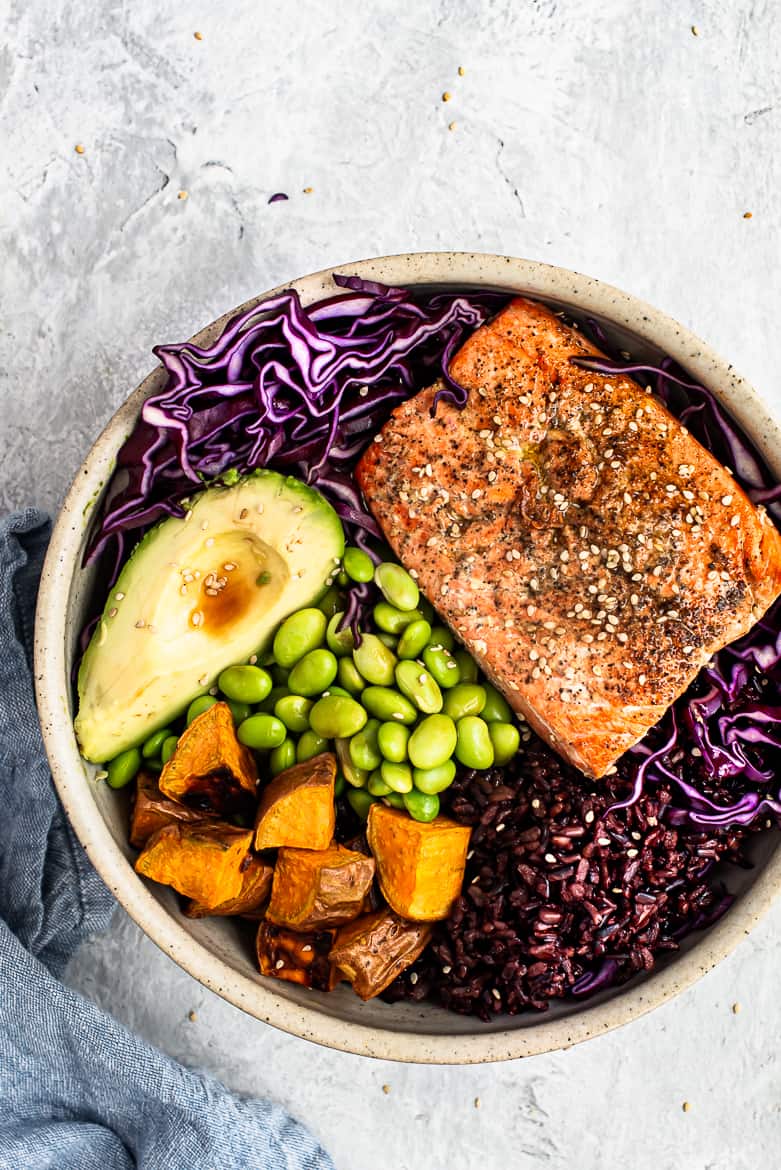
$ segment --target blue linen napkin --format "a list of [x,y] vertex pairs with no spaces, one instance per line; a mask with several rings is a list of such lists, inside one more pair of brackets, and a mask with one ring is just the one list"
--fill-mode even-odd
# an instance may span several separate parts
[[108,925],[115,905],[70,828],[50,779],[36,715],[31,670],[31,656],[35,598],[50,527],[44,514],[30,509],[0,521],[0,1080],[0,1170],[221,1170],[333,1170],[332,1161],[306,1130],[275,1104],[236,1097],[213,1079],[190,1072],[128,1032],[112,1018],[57,981],[68,960],[83,939]]

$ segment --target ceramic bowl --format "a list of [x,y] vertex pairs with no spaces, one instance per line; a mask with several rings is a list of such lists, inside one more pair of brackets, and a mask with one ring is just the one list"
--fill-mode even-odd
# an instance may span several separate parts
[[[134,873],[127,837],[127,799],[94,780],[94,769],[80,758],[73,730],[72,662],[96,573],[82,568],[82,556],[95,505],[111,475],[117,451],[133,427],[145,398],[163,388],[163,370],[158,366],[129,397],[95,443],[78,472],[55,527],[42,578],[36,625],[36,687],[44,739],[56,786],[69,817],[94,866],[130,915],[161,949],[200,982],[250,1014],[288,1032],[331,1047],[369,1056],[415,1062],[472,1063],[514,1058],[566,1047],[630,1021],[672,997],[717,964],[758,921],[781,884],[779,834],[758,834],[752,844],[755,868],[729,874],[736,902],[716,925],[687,939],[681,951],[661,962],[652,974],[583,1002],[555,1004],[547,1013],[497,1018],[486,1024],[428,1005],[361,1003],[345,984],[328,996],[258,975],[248,944],[230,920],[184,919],[172,890],[145,882]],[[760,448],[776,473],[781,474],[781,429],[752,388],[708,346],[664,314],[628,294],[583,275],[541,263],[491,255],[451,253],[420,253],[366,260],[313,274],[292,282],[306,304],[332,292],[333,270],[394,284],[499,290],[527,294],[583,317],[596,317],[619,348],[652,358],[668,353],[725,404]],[[193,340],[203,346],[215,338],[232,312],[199,332]],[[266,293],[241,307],[248,308],[273,293]]]

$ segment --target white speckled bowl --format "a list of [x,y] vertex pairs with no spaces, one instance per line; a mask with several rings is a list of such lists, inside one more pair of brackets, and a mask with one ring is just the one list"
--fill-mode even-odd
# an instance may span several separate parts
[[[199,981],[249,1013],[284,1030],[334,1048],[382,1058],[429,1063],[472,1063],[507,1059],[567,1047],[638,1017],[688,986],[727,955],[767,909],[781,882],[781,859],[775,834],[760,834],[754,842],[754,870],[730,874],[731,889],[739,896],[730,911],[712,928],[687,940],[682,950],[664,962],[651,975],[582,1003],[556,1004],[547,1014],[497,1018],[487,1025],[428,1005],[361,1003],[345,984],[328,996],[258,975],[250,950],[230,920],[187,920],[180,914],[173,891],[141,880],[134,872],[127,837],[126,800],[93,779],[94,769],[80,758],[72,726],[71,665],[95,571],[81,569],[82,555],[95,501],[111,475],[117,450],[132,428],[144,399],[164,385],[160,366],[137,388],[103,431],[77,475],[56,524],[43,573],[36,624],[36,686],[45,743],[58,792],[79,837],[103,879],[142,929],[169,955]],[[752,388],[706,345],[668,317],[630,295],[577,273],[535,262],[491,255],[423,252],[342,265],[339,270],[396,285],[422,284],[492,289],[529,294],[581,315],[597,316],[620,346],[640,355],[669,354],[720,398],[766,455],[775,472],[781,475],[781,429]],[[333,291],[330,269],[292,282],[307,304]],[[194,340],[201,344],[212,342],[228,316],[199,331]]]

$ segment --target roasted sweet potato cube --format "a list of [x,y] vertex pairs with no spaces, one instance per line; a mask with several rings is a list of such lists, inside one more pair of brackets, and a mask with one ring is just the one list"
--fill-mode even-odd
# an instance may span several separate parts
[[431,937],[432,929],[430,924],[405,920],[387,906],[375,912],[361,917],[343,926],[338,930],[330,955],[331,961],[351,983],[355,992],[364,1000],[377,996],[407,967],[419,956]]
[[140,772],[137,779],[135,795],[131,814],[130,843],[140,850],[149,838],[159,829],[176,822],[201,823],[209,820],[209,815],[169,799],[160,792],[156,777],[146,772]]
[[205,825],[172,824],[159,830],[150,838],[134,865],[137,872],[160,883],[170,885],[180,893],[206,907],[213,908],[239,896],[243,882],[243,871],[252,841],[252,832],[220,821]]
[[288,848],[280,848],[274,872],[272,893],[266,915],[268,921],[295,930],[312,930],[339,925],[356,917],[362,912],[365,899],[373,880],[375,869],[374,859],[335,844],[322,851]]
[[428,824],[415,821],[404,812],[393,809],[378,802],[371,807],[367,827],[368,841],[376,861],[380,889],[387,902],[401,917],[418,921],[445,919],[461,890],[471,830],[441,815]]
[[256,945],[259,967],[262,974],[296,983],[321,991],[332,991],[339,979],[339,975],[328,957],[335,935],[333,929],[320,932],[296,933],[263,920],[258,931]]
[[225,814],[249,809],[256,795],[257,773],[253,753],[238,741],[231,712],[227,704],[218,702],[199,715],[183,733],[173,754],[160,775],[159,786],[164,795],[198,809]]
[[336,770],[336,759],[331,753],[324,753],[280,772],[263,790],[257,812],[255,827],[255,848],[258,850],[288,846],[311,850],[325,850],[330,845],[335,828],[334,785]]
[[268,899],[271,889],[274,868],[256,856],[248,855],[243,864],[242,883],[238,896],[214,907],[204,906],[201,902],[190,901],[184,911],[186,917],[197,918],[209,916],[239,916],[258,920],[263,916],[263,909]]

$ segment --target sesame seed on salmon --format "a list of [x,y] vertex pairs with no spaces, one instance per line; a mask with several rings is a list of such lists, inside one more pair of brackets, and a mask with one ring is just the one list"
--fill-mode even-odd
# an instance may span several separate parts
[[450,374],[470,392],[463,410],[443,401],[431,417],[435,385],[398,406],[356,468],[357,480],[394,553],[416,576],[422,590],[515,710],[560,754],[591,777],[600,777],[660,719],[714,653],[747,632],[781,593],[781,537],[764,510],[753,505],[731,476],[650,393],[624,374],[595,374],[572,365],[571,357],[604,355],[545,306],[519,297],[468,339],[451,362]]

